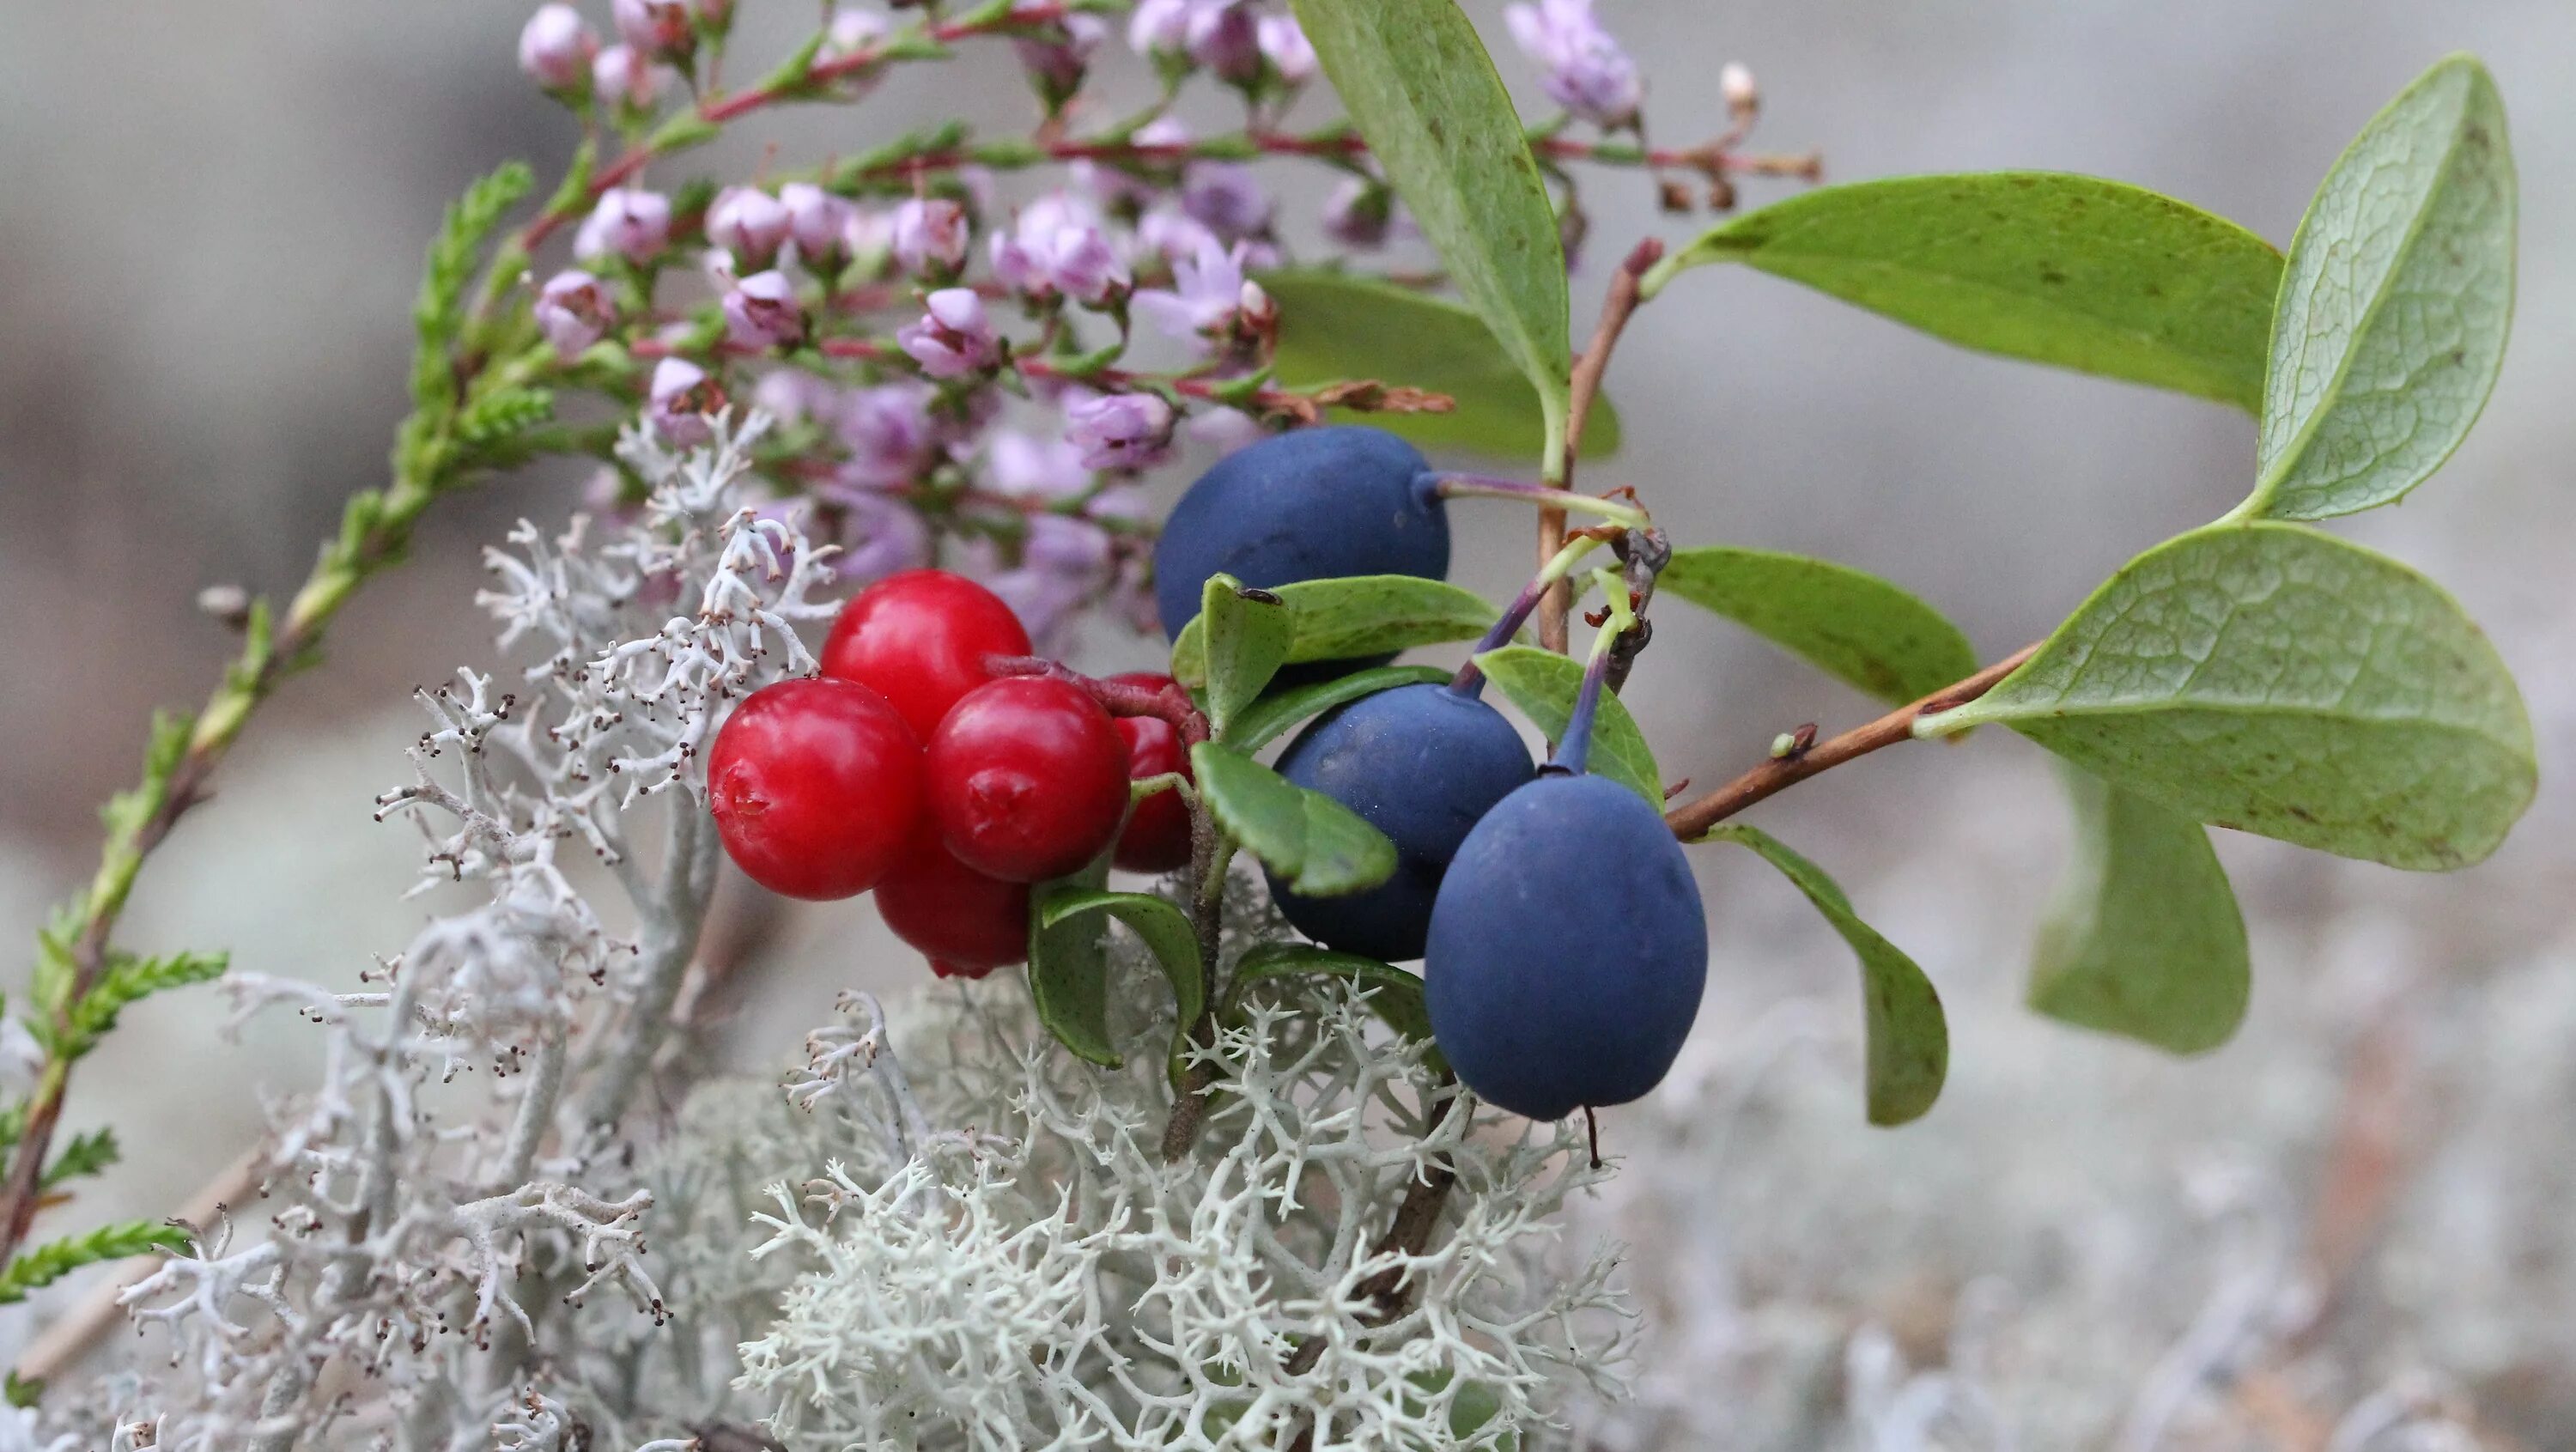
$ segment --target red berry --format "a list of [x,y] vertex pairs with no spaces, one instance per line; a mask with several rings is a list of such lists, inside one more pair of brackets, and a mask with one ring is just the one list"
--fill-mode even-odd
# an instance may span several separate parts
[[[1136,802],[1119,837],[1114,860],[1119,868],[1137,872],[1159,873],[1177,870],[1189,863],[1192,848],[1190,814],[1179,792],[1166,790]],[[1113,719],[1129,750],[1131,781],[1176,772],[1185,779],[1192,778],[1187,755],[1172,724],[1156,716],[1122,716]],[[1170,676],[1140,672],[1111,676],[1112,682],[1159,690],[1176,684]]]
[[959,700],[931,738],[927,758],[930,810],[948,848],[971,868],[1009,881],[1031,882],[1075,872],[1099,855],[1116,837],[1128,801],[1128,750],[1110,715],[1082,689],[1064,681],[1040,677],[1009,677],[980,686]]
[[958,699],[993,678],[984,662],[990,655],[1028,656],[1032,643],[1018,618],[999,597],[975,582],[943,570],[920,569],[896,573],[864,590],[844,607],[827,638],[820,658],[823,676],[856,682],[880,693],[926,742]]
[[875,692],[844,681],[801,678],[769,685],[744,700],[719,730],[709,757],[709,794],[714,820],[727,852],[752,880],[782,895],[811,899],[847,898],[870,889],[893,868],[924,816],[925,763],[918,739],[893,708]]
[[938,976],[981,978],[995,968],[1021,962],[1027,957],[1031,889],[1027,884],[1003,881],[975,871],[961,862],[939,842],[934,829],[915,838],[903,863],[881,882],[875,898],[884,921],[901,940],[925,953]]

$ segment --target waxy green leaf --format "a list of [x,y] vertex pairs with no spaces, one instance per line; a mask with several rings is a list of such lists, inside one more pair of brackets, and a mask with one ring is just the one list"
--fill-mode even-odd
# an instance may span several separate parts
[[1266,766],[1223,744],[1203,741],[1192,748],[1191,763],[1198,790],[1217,824],[1299,892],[1311,896],[1334,896],[1360,891],[1385,881],[1397,868],[1396,850],[1384,834],[1331,798],[1296,786]]
[[2028,992],[2033,1010],[2068,1023],[2128,1037],[2177,1054],[2203,1053],[2228,1041],[2244,1016],[2250,992],[2250,962],[2246,932],[2233,891],[2201,824],[2070,767],[2063,771],[2076,819],[2074,847],[2039,932]]
[[[1302,581],[1269,590],[1288,606],[1291,627],[1286,662],[1362,658],[1429,644],[1481,637],[1496,618],[1493,607],[1476,594],[1446,582],[1405,575],[1378,575]],[[1186,626],[1172,648],[1172,675],[1195,690],[1207,683],[1204,616]]]
[[1710,547],[1676,550],[1658,580],[1658,593],[1675,596],[1727,617],[1861,691],[1889,703],[1911,702],[1975,673],[1979,665],[1967,637],[1938,612],[1905,590],[1864,572],[1825,560],[1752,549]]
[[1284,603],[1267,592],[1247,593],[1237,578],[1221,573],[1204,582],[1201,611],[1189,628],[1199,631],[1206,662],[1204,688],[1211,731],[1224,735],[1236,714],[1260,695],[1287,657],[1292,631],[1290,611]]
[[2206,526],[2145,552],[2112,577],[2022,666],[1975,703],[1917,721],[1916,735],[1936,735],[1991,721],[2007,724],[2084,769],[2184,816],[2412,870],[2452,869],[2488,856],[2532,799],[2537,779],[2530,728],[2512,678],[2485,637],[2441,588],[2392,559],[2298,525],[2255,523]]
[[1382,170],[1445,265],[1453,286],[1536,389],[1550,469],[1563,442],[1570,403],[1570,350],[1565,265],[1554,208],[1512,101],[1469,19],[1453,0],[1293,0],[1292,7],[1325,73]]
[[1946,1077],[1948,1044],[1945,1015],[1937,991],[1918,965],[1859,918],[1840,887],[1813,863],[1768,834],[1745,824],[1718,825],[1705,840],[1733,842],[1756,852],[1792,882],[1854,951],[1860,963],[1865,1011],[1867,1114],[1871,1124],[1891,1127],[1918,1118],[1934,1105]]
[[1423,666],[1388,666],[1362,670],[1310,685],[1270,693],[1239,714],[1225,737],[1226,744],[1246,753],[1255,752],[1291,728],[1338,705],[1402,685],[1447,682],[1454,673],[1442,668]]
[[2231,222],[2143,188],[2089,176],[2042,172],[2002,172],[1896,178],[1817,188],[1732,219],[1661,263],[1643,281],[1648,296],[1686,268],[1716,262],[1743,262],[1968,348],[2166,388],[2256,411],[2262,407],[2266,340],[2283,258],[2271,245]]
[[1299,944],[1271,942],[1248,951],[1239,962],[1228,988],[1228,1008],[1235,1007],[1247,989],[1259,982],[1293,977],[1328,976],[1371,990],[1370,1007],[1375,1014],[1401,1035],[1426,1041],[1433,1037],[1421,979],[1409,972],[1374,959]]
[[1088,914],[1101,914],[1119,921],[1136,933],[1163,969],[1175,993],[1178,1028],[1171,1051],[1171,1075],[1176,1084],[1182,1077],[1182,1051],[1189,1027],[1199,1019],[1205,1000],[1205,976],[1195,933],[1186,914],[1172,902],[1153,895],[1072,888],[1051,893],[1035,908],[1041,933]]
[[[1371,277],[1316,269],[1262,273],[1258,279],[1281,308],[1273,370],[1279,385],[1302,391],[1337,383],[1368,381],[1419,388],[1451,397],[1456,407],[1447,413],[1330,411],[1333,422],[1364,423],[1395,433],[1423,447],[1466,450],[1512,459],[1533,459],[1547,444],[1539,395],[1476,314],[1445,299]],[[1586,459],[1609,456],[1620,444],[1620,418],[1604,396],[1593,403],[1579,454]]]
[[1111,1041],[1107,1021],[1106,918],[1089,914],[1060,915],[1049,922],[1048,909],[1058,896],[1098,894],[1108,878],[1109,860],[1105,855],[1082,872],[1032,894],[1028,972],[1036,1015],[1053,1037],[1078,1057],[1109,1068],[1119,1067],[1124,1061]]
[[[1475,661],[1491,683],[1552,742],[1560,739],[1572,716],[1584,669],[1580,662],[1536,647],[1512,646],[1477,654]],[[1635,790],[1660,812],[1664,803],[1663,787],[1653,755],[1635,721],[1615,694],[1603,691],[1594,720],[1588,769]]]
[[2483,408],[2502,362],[2514,289],[2516,184],[2501,101],[2485,69],[2473,58],[2456,55],[2434,66],[2369,123],[2323,181],[2294,239],[2272,332],[2255,491],[2239,512],[2248,517],[2317,519],[2354,512],[2401,498],[2448,459]]

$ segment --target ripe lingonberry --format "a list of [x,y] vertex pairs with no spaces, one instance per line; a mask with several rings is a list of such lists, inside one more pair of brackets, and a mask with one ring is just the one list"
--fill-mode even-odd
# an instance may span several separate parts
[[[1173,871],[1189,863],[1192,848],[1190,812],[1179,791],[1165,790],[1136,802],[1118,839],[1114,860],[1117,866],[1128,871],[1157,873]],[[1127,744],[1131,781],[1175,772],[1187,780],[1191,775],[1187,757],[1174,726],[1157,716],[1121,716],[1114,723]],[[1139,672],[1111,676],[1112,683],[1162,690],[1175,685],[1170,676]]]
[[921,568],[894,574],[864,590],[845,606],[829,634],[821,655],[822,675],[864,684],[884,696],[926,742],[958,699],[993,678],[984,662],[993,655],[1024,656],[1031,652],[1030,636],[1007,604],[980,584],[949,572]]
[[931,827],[914,838],[902,863],[880,883],[875,897],[883,920],[901,940],[924,953],[938,976],[980,979],[995,968],[1025,961],[1029,934],[1030,889],[1028,884],[1004,881],[978,872],[956,859]]
[[1109,714],[1081,688],[1057,679],[1011,676],[975,688],[956,703],[930,740],[927,758],[930,810],[949,849],[970,867],[1007,881],[1030,882],[1072,873],[1094,859],[1117,835],[1128,797],[1128,752]]
[[721,840],[731,858],[753,880],[785,896],[821,900],[847,897],[866,891],[887,874],[924,817],[925,761],[919,740],[892,706],[872,690],[846,681],[802,678],[769,685],[744,700],[719,730],[709,756],[709,802]]

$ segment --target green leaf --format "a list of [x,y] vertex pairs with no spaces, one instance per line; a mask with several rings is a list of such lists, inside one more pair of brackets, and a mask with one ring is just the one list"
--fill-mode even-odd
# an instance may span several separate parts
[[120,1161],[121,1152],[111,1128],[101,1128],[94,1131],[76,1135],[58,1151],[53,1162],[42,1171],[40,1187],[50,1190],[71,1179],[100,1173]]
[[63,1051],[72,1058],[86,1053],[99,1037],[114,1027],[122,1008],[162,990],[203,982],[221,976],[228,965],[228,955],[180,953],[154,958],[140,958],[123,954],[114,956],[96,984],[72,1008],[68,1016],[69,1040]]
[[[1553,742],[1559,740],[1571,717],[1585,667],[1580,662],[1535,647],[1512,646],[1478,654],[1474,661],[1494,685]],[[1594,721],[1589,770],[1632,788],[1661,812],[1665,793],[1654,757],[1634,719],[1616,695],[1604,691]]]
[[1971,349],[2167,388],[2257,411],[2262,406],[2265,342],[2283,258],[2271,245],[2233,223],[2149,190],[2098,178],[2044,171],[1899,177],[1811,190],[1723,223],[1655,268],[1642,282],[1649,297],[1683,269],[1714,262],[1742,262]]
[[11,1407],[24,1410],[38,1406],[47,1384],[45,1380],[22,1378],[14,1368],[6,1373],[5,1382],[0,1382],[0,1393]]
[[413,400],[423,411],[441,415],[452,405],[455,382],[447,353],[462,321],[463,298],[482,247],[503,216],[533,189],[534,173],[526,163],[513,160],[474,182],[448,210],[429,248],[422,286],[414,305],[416,344],[413,377]]
[[2201,1053],[2225,1043],[2243,1018],[2251,989],[2247,933],[2234,895],[2202,825],[2070,767],[2063,772],[2076,817],[2075,847],[2040,931],[2027,998],[2035,1011],[2071,1024],[2129,1037],[2178,1054]]
[[1284,603],[1267,592],[1247,593],[1237,578],[1221,573],[1210,577],[1203,586],[1202,609],[1190,628],[1198,630],[1207,660],[1204,681],[1211,730],[1222,736],[1228,731],[1235,714],[1261,694],[1285,659],[1291,641],[1291,613]]
[[1391,1028],[1403,1036],[1429,1042],[1433,1035],[1420,977],[1375,959],[1294,943],[1268,943],[1249,950],[1238,963],[1228,988],[1227,1005],[1230,1012],[1252,985],[1264,981],[1317,976],[1335,977],[1371,991],[1369,1006]]
[[1120,921],[1137,934],[1160,964],[1175,993],[1178,1028],[1171,1051],[1172,1078],[1178,1084],[1182,1074],[1181,1054],[1189,1029],[1201,1015],[1205,998],[1205,977],[1195,933],[1186,914],[1174,904],[1158,896],[1071,888],[1052,893],[1037,907],[1041,933],[1080,915],[1100,913]]
[[[1475,313],[1446,300],[1372,277],[1318,270],[1265,272],[1258,279],[1280,308],[1273,368],[1278,385],[1301,391],[1336,383],[1371,380],[1447,394],[1456,404],[1450,413],[1330,411],[1332,422],[1362,422],[1394,433],[1426,448],[1467,450],[1519,460],[1538,456],[1547,444],[1539,396]],[[1615,453],[1621,437],[1618,415],[1606,397],[1595,399],[1579,454],[1587,460]]]
[[1251,754],[1300,723],[1338,705],[1402,685],[1449,682],[1454,673],[1444,668],[1424,666],[1386,666],[1357,671],[1329,680],[1268,694],[1238,715],[1226,739],[1235,749]]
[[[1289,663],[1360,658],[1430,644],[1481,637],[1496,619],[1493,607],[1472,592],[1446,582],[1405,575],[1374,575],[1303,581],[1271,589],[1289,608],[1292,628],[1286,659]],[[1193,619],[1173,645],[1172,675],[1193,690],[1207,683],[1203,624]]]
[[1192,748],[1191,764],[1199,792],[1218,825],[1302,894],[1327,897],[1359,891],[1387,880],[1398,863],[1392,843],[1367,822],[1327,796],[1302,789],[1238,751],[1216,742],[1201,742]]
[[136,1221],[110,1224],[87,1234],[52,1242],[20,1255],[0,1275],[0,1304],[23,1301],[29,1293],[87,1265],[163,1250],[187,1251],[193,1244],[189,1231],[175,1225]]
[[2248,517],[2315,519],[2350,513],[2401,498],[2448,459],[2481,411],[2500,367],[2513,303],[2516,184],[2502,105],[2488,74],[2474,58],[2456,55],[2431,68],[2367,125],[2323,181],[2296,233],[2274,320],[2254,493],[2239,512]]
[[460,441],[474,445],[491,444],[552,419],[555,398],[549,389],[526,387],[500,387],[481,396],[466,407],[458,417],[454,431]]
[[1106,917],[1075,913],[1048,924],[1046,910],[1058,894],[1097,892],[1107,880],[1109,859],[1105,856],[1084,871],[1032,895],[1029,978],[1036,1015],[1058,1042],[1081,1059],[1110,1068],[1120,1067],[1124,1060],[1111,1042],[1107,1024]]
[[1733,620],[1846,683],[1878,699],[1897,704],[1913,701],[1975,673],[1979,664],[1967,638],[1941,614],[1910,593],[1873,575],[1825,560],[1752,549],[1709,547],[1674,551],[1657,588]]
[[1705,840],[1725,840],[1751,849],[1786,876],[1805,895],[1857,954],[1862,972],[1866,1025],[1868,1122],[1886,1127],[1906,1123],[1926,1113],[1937,1099],[1946,1076],[1948,1045],[1945,1015],[1936,989],[1915,963],[1860,919],[1837,884],[1815,865],[1770,835],[1748,825],[1728,823],[1715,828]]
[[2531,731],[2512,678],[2486,638],[2441,588],[2390,558],[2297,525],[2252,523],[2203,527],[2150,550],[2117,572],[2018,669],[1977,702],[1917,722],[1918,737],[2000,721],[2104,779],[2191,818],[2406,869],[2449,870],[2488,856],[2530,802],[2537,782]]
[[1569,405],[1570,350],[1565,266],[1556,215],[1512,101],[1468,18],[1453,0],[1293,0],[1293,8],[1326,74],[1383,172],[1447,267],[1452,284],[1537,391],[1550,470],[1562,445]]

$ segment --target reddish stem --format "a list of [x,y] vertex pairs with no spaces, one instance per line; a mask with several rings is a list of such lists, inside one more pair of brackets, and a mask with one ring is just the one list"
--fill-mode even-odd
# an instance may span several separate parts
[[1210,732],[1206,717],[1177,683],[1157,688],[1088,677],[1058,662],[1040,656],[987,656],[986,668],[998,676],[1028,676],[1059,680],[1082,689],[1113,716],[1159,718],[1172,726],[1185,747],[1209,740]]

